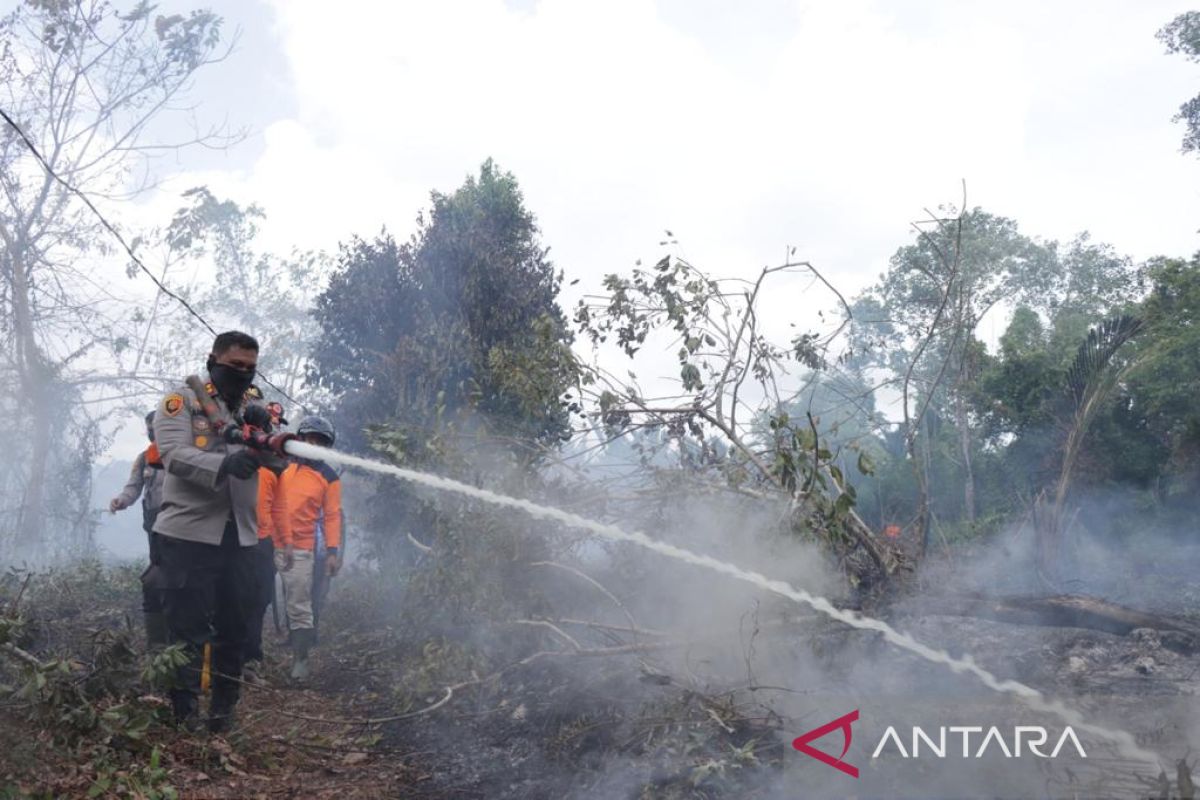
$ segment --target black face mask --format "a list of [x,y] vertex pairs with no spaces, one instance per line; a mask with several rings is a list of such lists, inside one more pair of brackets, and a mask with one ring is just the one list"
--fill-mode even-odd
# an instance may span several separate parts
[[255,370],[240,370],[228,365],[213,363],[209,366],[209,374],[213,384],[222,398],[226,401],[227,405],[235,407],[240,403],[246,390],[251,386],[255,375]]

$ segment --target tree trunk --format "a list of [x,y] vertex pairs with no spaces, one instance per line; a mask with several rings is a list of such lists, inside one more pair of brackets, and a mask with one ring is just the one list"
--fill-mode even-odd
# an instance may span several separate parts
[[31,451],[25,489],[22,500],[19,525],[15,533],[27,547],[39,549],[45,544],[46,522],[45,493],[52,424],[50,403],[40,396],[36,401],[31,399],[32,409],[32,422]]
[[[14,224],[1,231],[8,252],[13,319],[14,359],[16,363],[23,396],[16,401],[19,408],[22,402],[28,403],[32,419],[31,453],[16,529],[9,534],[37,548],[43,544],[45,486],[53,407],[53,374],[37,343],[34,316],[33,255],[34,225],[42,213],[55,182],[47,173],[30,212],[13,220]],[[49,162],[56,165],[61,146],[56,142]]]
[[943,613],[951,615],[980,617],[1008,623],[1056,627],[1074,627],[1103,631],[1119,635],[1127,635],[1138,628],[1148,628],[1180,634],[1178,645],[1184,649],[1200,646],[1200,629],[1189,624],[1166,616],[1147,613],[1084,595],[1061,595],[1042,597],[1013,597],[989,598],[975,593],[940,604]]
[[[975,486],[971,449],[971,433],[966,398],[966,389],[973,374],[971,359],[973,335],[976,322],[973,313],[962,313],[960,323],[964,342],[961,353],[958,373],[954,389],[954,404],[955,424],[958,429],[960,450],[963,462],[964,478],[964,510],[967,521],[973,526],[976,520],[976,509]],[[964,312],[968,306],[964,303]]]
[[17,541],[40,544],[44,525],[44,494],[51,407],[47,383],[48,374],[35,339],[28,268],[24,256],[22,239],[17,239],[16,252],[9,253],[13,310],[14,355],[17,366],[21,393],[17,401],[18,408],[24,403],[32,419],[28,468],[15,530],[10,533]]
[[955,391],[955,423],[959,433],[959,441],[964,469],[964,508],[967,521],[973,525],[976,520],[976,513],[975,490],[971,451],[971,435],[968,425],[968,417],[961,384]]
[[910,455],[918,487],[918,497],[916,523],[917,559],[923,558],[931,545],[932,532],[929,489],[930,479],[930,446],[932,435],[927,419],[925,423],[925,445],[918,454],[917,449],[917,438],[913,439]]

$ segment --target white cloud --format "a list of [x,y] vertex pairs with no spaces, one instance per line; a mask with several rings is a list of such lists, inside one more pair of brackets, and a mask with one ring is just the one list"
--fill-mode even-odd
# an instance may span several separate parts
[[[778,2],[739,3],[737,36],[690,17],[706,4],[619,0],[545,0],[518,10],[498,0],[403,2],[273,0],[278,40],[288,63],[297,114],[267,126],[261,155],[248,171],[179,176],[170,186],[178,189],[202,179],[239,200],[265,206],[270,247],[332,247],[352,234],[371,236],[384,224],[405,237],[431,189],[452,190],[489,155],[517,175],[559,266],[585,290],[596,288],[600,275],[656,256],[664,227],[673,230],[691,260],[720,275],[750,277],[793,245],[848,294],[875,278],[925,207],[959,200],[959,180],[966,178],[970,203],[1016,218],[1027,232],[1062,239],[1083,228],[1138,258],[1196,249],[1198,163],[1177,153],[1181,130],[1169,120],[1179,104],[1195,93],[1195,67],[1164,53],[1153,32],[1186,6],[1174,2],[1065,4],[872,1],[798,2],[781,13]],[[801,279],[769,295],[765,315],[781,333],[832,299],[824,292],[801,298]]]
[[[791,243],[854,286],[879,268],[923,206],[957,200],[959,178],[967,178],[971,200],[1016,217],[1032,232],[1062,237],[1083,226],[1142,257],[1159,250],[1186,251],[1195,245],[1195,165],[1175,153],[1179,131],[1167,120],[1187,94],[1180,64],[1162,55],[1153,30],[1175,12],[1169,4],[1133,9],[1125,3],[1042,11],[1037,4],[1007,4],[998,10],[962,3],[890,4],[864,1],[798,3],[793,30],[769,40],[761,72],[735,68],[726,56],[737,44],[687,33],[649,0],[596,3],[548,0],[518,11],[497,0],[339,4],[336,14],[317,0],[275,2],[280,40],[292,69],[299,116],[268,127],[265,152],[245,181],[245,189],[272,214],[277,240],[329,245],[353,232],[372,234],[383,221],[405,233],[430,188],[452,189],[488,155],[518,175],[562,266],[586,280],[652,253],[662,228],[672,227],[693,257],[720,272],[748,274]],[[1157,193],[1162,213],[1146,214],[1145,199]],[[1122,114],[1126,104],[1137,105],[1136,120]]]

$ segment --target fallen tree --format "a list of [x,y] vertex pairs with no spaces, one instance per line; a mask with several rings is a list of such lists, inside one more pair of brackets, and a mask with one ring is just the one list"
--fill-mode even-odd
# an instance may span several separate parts
[[969,594],[955,598],[946,603],[944,612],[951,615],[979,617],[1013,624],[1092,629],[1124,636],[1138,629],[1148,628],[1178,634],[1175,648],[1191,652],[1200,651],[1200,627],[1172,617],[1140,611],[1085,595],[1060,595],[1040,597],[990,597],[979,594]]
[[[606,448],[619,440],[636,456],[636,468],[627,472],[628,489],[658,482],[672,468],[687,476],[689,486],[723,487],[732,493],[787,501],[786,529],[822,543],[839,561],[854,587],[882,586],[904,563],[903,554],[876,535],[856,510],[856,493],[845,464],[856,463],[861,474],[870,474],[870,462],[855,443],[840,446],[806,404],[814,386],[842,359],[830,352],[853,316],[842,295],[809,262],[789,260],[778,266],[763,268],[755,281],[712,278],[679,256],[670,255],[648,269],[638,267],[628,275],[609,274],[604,280],[604,292],[581,299],[574,318],[580,332],[598,350],[602,343],[616,344],[633,366],[648,340],[677,351],[679,378],[657,379],[658,394],[643,387],[632,368],[622,377],[596,363],[581,364],[578,390],[588,427],[578,433],[593,437],[599,443],[558,459],[562,462]],[[822,282],[841,303],[841,322],[830,330],[799,333],[788,343],[771,341],[761,330],[758,310],[767,280],[773,278]],[[655,375],[659,366],[644,364]]]

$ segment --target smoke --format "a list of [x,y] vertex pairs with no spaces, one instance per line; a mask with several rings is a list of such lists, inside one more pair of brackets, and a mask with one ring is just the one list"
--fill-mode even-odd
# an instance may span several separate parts
[[[814,547],[786,543],[758,532],[771,530],[780,510],[764,504],[742,506],[724,499],[681,496],[666,514],[650,514],[661,522],[652,537],[438,477],[343,455],[295,446],[295,454],[317,456],[482,501],[599,536],[609,544],[587,550],[582,566],[602,584],[621,588],[620,604],[576,583],[576,607],[593,609],[592,619],[615,625],[628,613],[645,629],[686,640],[686,648],[666,648],[642,659],[642,679],[621,681],[628,708],[663,701],[660,686],[715,692],[736,687],[731,696],[779,722],[774,747],[785,767],[774,793],[783,798],[802,784],[807,792],[846,791],[843,775],[788,748],[791,737],[858,708],[863,716],[850,758],[864,767],[859,789],[895,793],[898,784],[913,796],[1027,796],[1053,793],[1048,787],[1074,773],[1099,786],[1117,774],[1129,779],[1158,770],[1158,757],[1117,726],[1122,720],[1108,713],[1110,728],[1018,681],[997,676],[1012,673],[1013,661],[996,648],[1038,653],[1040,631],[1024,631],[1016,637],[997,622],[979,641],[998,641],[979,661],[971,652],[938,650],[938,644],[977,640],[955,635],[946,624],[918,625],[915,638],[883,622],[838,608],[815,590],[832,590],[831,567]],[[1068,724],[1096,755],[1095,761],[1015,762],[996,749],[981,759],[907,761],[892,754],[873,761],[869,755],[887,725],[901,725],[906,741],[913,724],[934,731],[941,725],[997,726],[1011,740],[1014,726],[1043,725],[1056,737]],[[624,787],[654,783],[645,760],[632,757],[603,765],[607,796],[626,796]],[[1001,552],[972,564],[963,577],[981,582],[1005,574],[1003,559],[1015,557]],[[578,673],[580,683],[596,682],[596,665],[557,667]],[[1100,710],[1090,701],[1082,707],[1095,719]],[[982,663],[1004,665],[995,674]],[[787,577],[793,585],[761,573]]]
[[1075,495],[1073,522],[1063,531],[1053,576],[1039,572],[1037,535],[1031,524],[1009,524],[995,534],[953,547],[953,552],[937,546],[922,569],[924,587],[938,587],[937,595],[972,593],[993,596],[1056,593],[1084,594],[1149,611],[1175,612],[1200,597],[1193,587],[1195,566],[1200,563],[1200,546],[1191,534],[1191,520],[1176,525],[1138,509],[1131,494],[1115,490],[1081,490]]
[[7,421],[4,459],[0,460],[0,566],[46,567],[96,555],[93,538],[99,513],[92,505],[92,468],[99,454],[106,450],[113,437],[102,430],[101,423],[81,401],[80,393],[67,384],[52,380],[55,403],[51,406],[37,400],[15,381],[0,393],[0,412]]

